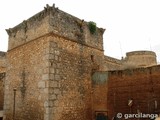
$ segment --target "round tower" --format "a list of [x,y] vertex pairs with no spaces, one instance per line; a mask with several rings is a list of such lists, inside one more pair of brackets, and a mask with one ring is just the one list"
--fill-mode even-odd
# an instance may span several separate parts
[[157,65],[156,54],[155,52],[151,51],[134,51],[126,53],[126,63],[131,65],[135,67],[145,67],[155,65]]

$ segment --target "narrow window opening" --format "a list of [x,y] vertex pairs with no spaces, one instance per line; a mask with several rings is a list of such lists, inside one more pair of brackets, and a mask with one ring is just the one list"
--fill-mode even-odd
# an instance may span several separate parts
[[94,55],[91,55],[91,61],[94,62]]

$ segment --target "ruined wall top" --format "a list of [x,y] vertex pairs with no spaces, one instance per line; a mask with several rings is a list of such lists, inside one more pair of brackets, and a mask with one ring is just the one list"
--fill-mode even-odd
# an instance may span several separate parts
[[96,27],[95,29],[95,33],[91,33],[90,29],[89,28],[89,22],[87,22],[62,11],[55,7],[55,5],[52,6],[46,5],[46,7],[44,7],[44,10],[38,13],[27,20],[24,20],[23,22],[16,26],[12,28],[10,28],[6,30],[9,36],[9,50],[10,50],[25,43],[29,41],[34,40],[40,37],[42,37],[46,35],[50,35],[50,34],[58,36],[83,44],[102,50],[103,50],[103,34],[105,30],[101,28]]

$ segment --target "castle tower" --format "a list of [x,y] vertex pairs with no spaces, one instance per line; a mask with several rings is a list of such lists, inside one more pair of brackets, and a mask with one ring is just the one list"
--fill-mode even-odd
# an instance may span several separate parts
[[134,51],[126,53],[126,57],[124,61],[124,65],[125,63],[131,66],[134,66],[135,68],[140,67],[146,67],[150,66],[157,65],[156,55],[155,52],[151,51]]
[[91,75],[94,70],[102,70],[103,60],[104,55],[103,52],[103,35],[104,29],[98,28],[96,27],[93,31],[94,25],[79,19],[60,10],[53,5],[51,8],[48,4],[44,9],[44,10],[18,25],[13,28],[7,30],[9,37],[9,46],[7,56],[7,63],[5,87],[4,106],[4,120],[10,120],[14,117],[18,120],[87,120],[91,120],[92,115],[91,92]]

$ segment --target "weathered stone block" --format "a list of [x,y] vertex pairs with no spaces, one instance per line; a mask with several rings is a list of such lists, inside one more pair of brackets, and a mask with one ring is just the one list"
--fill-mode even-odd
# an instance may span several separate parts
[[59,50],[55,50],[55,55],[59,56],[60,55],[60,51]]
[[59,71],[61,70],[57,69],[56,70],[56,74],[57,74],[61,73]]
[[46,107],[52,107],[53,105],[53,101],[45,101],[44,103],[44,107],[48,108]]
[[55,75],[55,80],[60,80],[60,75]]
[[45,68],[43,70],[44,75],[45,74],[49,74],[50,72],[50,71],[49,67]]
[[43,74],[42,76],[42,80],[49,80],[50,76],[50,74]]
[[48,87],[53,88],[58,87],[58,85],[57,81],[51,80],[53,81],[49,80],[51,81],[46,81],[45,83],[45,87],[50,88]]
[[50,73],[55,73],[55,68],[50,68]]
[[53,108],[47,107],[45,109],[45,113],[47,114],[51,114],[53,112]]
[[55,79],[55,75],[54,74],[50,74],[50,80],[54,80]]
[[52,59],[50,60],[54,59],[54,54],[46,54],[44,57],[45,60],[49,60]]
[[59,104],[58,100],[55,100],[54,103],[54,107],[58,107],[59,105]]
[[38,84],[38,88],[45,88],[45,81],[40,81]]
[[48,94],[49,92],[49,88],[46,88],[43,90],[45,94]]
[[45,112],[44,116],[44,120],[50,120],[49,114],[46,114]]
[[50,81],[50,87],[54,87],[52,88],[58,87],[58,82],[56,81]]
[[57,62],[59,57],[57,55],[56,54],[55,59]]
[[44,63],[46,67],[48,67],[52,66],[51,62],[46,60]]
[[54,88],[54,93],[57,94],[61,94],[60,90],[57,88],[55,90]]
[[52,100],[56,100],[57,98],[58,97],[54,94],[50,94],[49,99]]

